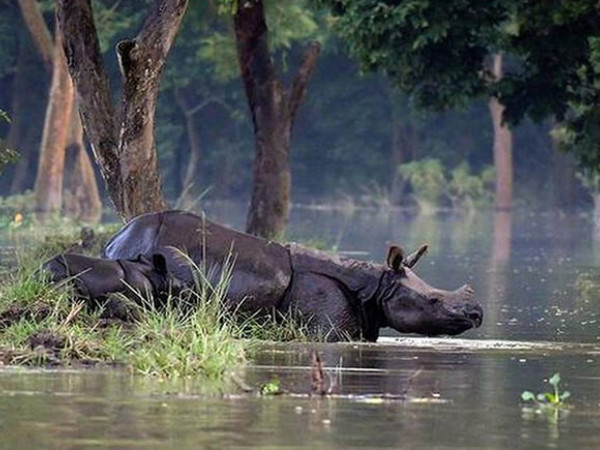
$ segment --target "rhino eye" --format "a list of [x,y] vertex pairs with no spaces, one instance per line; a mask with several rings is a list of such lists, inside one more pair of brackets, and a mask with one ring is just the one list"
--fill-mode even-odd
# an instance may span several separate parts
[[436,297],[432,297],[434,298],[429,298],[429,303],[432,305],[434,305],[440,302],[440,299]]

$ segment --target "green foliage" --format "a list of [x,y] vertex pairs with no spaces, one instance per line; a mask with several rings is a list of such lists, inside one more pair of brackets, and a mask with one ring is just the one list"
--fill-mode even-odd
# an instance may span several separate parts
[[488,92],[487,84],[480,74],[491,48],[499,44],[501,27],[509,18],[511,3],[499,0],[437,1],[418,0],[393,1],[368,0],[315,0],[316,5],[330,7],[334,30],[348,43],[350,50],[365,70],[381,71],[390,77],[403,89],[413,94],[419,105],[436,109],[464,103],[472,98]]
[[584,187],[589,190],[593,194],[600,194],[600,174],[595,170],[588,168],[584,168],[578,172],[577,176]]
[[421,204],[421,206],[432,207],[439,206],[445,201],[450,201],[454,209],[470,209],[487,205],[492,201],[493,183],[495,178],[494,169],[490,167],[485,167],[479,176],[471,173],[468,163],[463,162],[452,170],[449,177],[446,174],[443,166],[438,159],[427,158],[400,165],[398,170],[402,178],[411,188],[413,194]]
[[[1,173],[4,165],[14,162],[18,160],[19,154],[15,151],[6,147],[2,139],[0,139],[0,173]],[[10,119],[7,113],[0,109],[0,121],[4,121],[10,123]]]
[[471,207],[487,205],[491,204],[493,197],[493,188],[495,180],[495,170],[492,166],[488,166],[483,169],[480,175],[471,174],[470,168],[467,162],[463,162],[451,171],[451,178],[448,187],[448,195],[453,204],[457,207],[468,205]]
[[[514,125],[527,116],[536,120],[555,116],[565,129],[563,146],[573,152],[583,166],[597,170],[600,166],[600,113],[597,107],[600,102],[600,10],[595,0],[509,1],[462,0],[442,1],[412,0],[395,1],[365,0],[314,0],[315,4],[330,8],[334,30],[348,43],[352,53],[366,70],[383,72],[400,87],[414,96],[418,105],[437,110],[463,104],[476,97],[494,95],[506,106],[505,118]],[[492,52],[508,55],[509,63],[503,79],[494,81],[485,67]]]
[[559,373],[555,373],[548,379],[548,383],[552,386],[553,390],[552,392],[544,392],[536,394],[530,391],[523,391],[521,395],[522,402],[533,402],[538,408],[551,408],[556,409],[561,408],[565,408],[566,406],[565,402],[571,395],[569,391],[560,392],[559,386],[561,379]]
[[440,161],[436,159],[427,158],[422,160],[409,162],[401,165],[398,169],[403,179],[407,181],[412,188],[414,193],[418,198],[435,205],[439,203],[446,189],[447,185],[443,167]]
[[262,396],[277,395],[281,394],[282,392],[279,380],[273,380],[264,384],[260,387],[260,393]]
[[[111,51],[113,47],[111,44],[116,40],[127,38],[130,39],[134,37],[134,31],[141,25],[141,21],[152,2],[147,0],[132,2],[133,1],[108,2],[105,0],[92,0],[94,15],[101,51],[104,53]],[[127,32],[127,36],[123,35]]]
[[255,315],[247,317],[242,316],[235,321],[235,335],[240,338],[262,341],[285,342],[307,342],[312,340],[307,324],[301,323],[291,314],[283,314],[274,310],[272,313],[266,316]]
[[[295,42],[311,39],[317,39],[322,40],[323,35],[319,33],[317,22],[311,10],[306,7],[306,0],[289,0],[285,2],[273,0],[265,2],[265,17],[268,29],[269,47],[273,54],[280,53],[282,65],[286,70],[287,53]],[[239,75],[235,38],[230,28],[213,32],[200,39],[200,44],[197,55],[201,60],[213,65],[214,74],[219,80],[228,81],[235,78]],[[223,19],[230,20],[237,7],[237,2],[229,0],[220,0],[219,5],[219,12],[224,15]]]

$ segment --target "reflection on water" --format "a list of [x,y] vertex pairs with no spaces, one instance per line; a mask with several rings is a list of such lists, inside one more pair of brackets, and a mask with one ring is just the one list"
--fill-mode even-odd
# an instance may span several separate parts
[[[516,448],[596,448],[600,443],[598,399],[599,378],[595,357],[560,353],[540,354],[525,353],[445,352],[412,349],[389,345],[330,345],[318,345],[326,367],[339,369],[328,371],[336,382],[335,393],[348,396],[332,398],[282,396],[263,398],[250,394],[205,395],[201,386],[183,383],[169,385],[134,377],[120,371],[58,372],[0,372],[0,430],[4,448],[78,448],[97,445],[108,447],[232,448],[244,446],[279,448],[283,446],[319,448],[376,447],[401,448],[506,448],[508,442]],[[282,388],[297,393],[309,392],[310,350],[305,346],[281,345],[259,351],[255,365],[238,375],[253,387],[277,378]],[[544,389],[541,379],[560,366],[565,385],[573,394],[572,409],[560,418],[523,410],[519,400],[522,389]],[[350,394],[406,394],[411,401],[366,400]]]
[[[390,213],[327,211],[299,209],[292,211],[290,233],[291,240],[319,242],[368,260],[383,261],[388,243],[399,243],[408,251],[428,242],[430,250],[417,267],[417,272],[433,286],[452,290],[466,282],[473,286],[486,314],[483,327],[468,332],[444,346],[435,342],[385,339],[374,345],[355,344],[319,345],[338,394],[406,394],[414,401],[389,401],[355,398],[259,397],[224,388],[228,395],[222,396],[204,382],[168,385],[117,371],[59,372],[0,371],[0,447],[10,448],[153,447],[189,448],[278,447],[344,448],[348,447],[457,448],[599,448],[600,391],[599,298],[576,296],[575,281],[583,273],[598,274],[600,244],[593,241],[594,225],[590,215],[565,215],[558,213],[498,213],[412,217],[401,212]],[[305,345],[276,345],[256,353],[256,364],[239,375],[252,387],[277,379],[290,392],[305,393],[310,390],[310,347]],[[519,398],[522,390],[545,391],[542,379],[560,371],[566,389],[571,390],[573,409],[559,418],[522,410]],[[207,205],[209,217],[242,229],[245,210],[237,205]],[[582,346],[520,345],[495,344],[493,340],[586,343]]]

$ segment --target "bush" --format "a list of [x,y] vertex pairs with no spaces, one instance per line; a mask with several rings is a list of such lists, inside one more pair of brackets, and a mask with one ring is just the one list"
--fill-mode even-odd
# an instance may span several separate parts
[[432,209],[439,208],[444,205],[449,205],[454,209],[472,209],[490,204],[493,199],[493,187],[495,176],[495,172],[492,166],[485,167],[480,174],[472,174],[468,162],[463,162],[453,169],[448,176],[442,164],[438,159],[427,158],[422,160],[402,164],[398,169],[404,183],[404,191],[409,190],[421,208]]

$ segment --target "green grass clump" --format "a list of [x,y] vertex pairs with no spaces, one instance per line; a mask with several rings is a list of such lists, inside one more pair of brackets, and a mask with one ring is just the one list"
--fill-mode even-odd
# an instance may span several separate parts
[[73,293],[68,283],[53,285],[34,266],[22,267],[0,285],[0,359],[4,364],[47,365],[115,364],[128,367],[132,372],[166,378],[201,376],[217,378],[244,361],[244,343],[237,338],[236,325],[225,316],[221,307],[230,280],[231,268],[225,264],[221,276],[214,284],[209,283],[208,277],[202,273],[197,276],[203,281],[201,289],[190,290],[177,297],[171,295],[163,302],[140,295],[134,301],[115,296],[111,301],[129,302],[128,307],[138,309],[131,323],[105,317],[105,309],[100,305],[93,307],[73,300]]
[[129,355],[132,367],[136,372],[165,378],[170,377],[189,376],[201,374],[213,378],[219,377],[228,369],[241,363],[244,359],[243,343],[235,338],[230,323],[220,321],[211,305],[202,305],[198,308],[181,308],[170,305],[160,310],[146,311],[132,334],[133,342]]
[[268,315],[260,315],[243,316],[236,321],[236,335],[241,338],[246,339],[264,341],[287,342],[303,342],[316,341],[311,334],[308,324],[300,322],[290,314],[284,314],[278,311],[274,311]]

